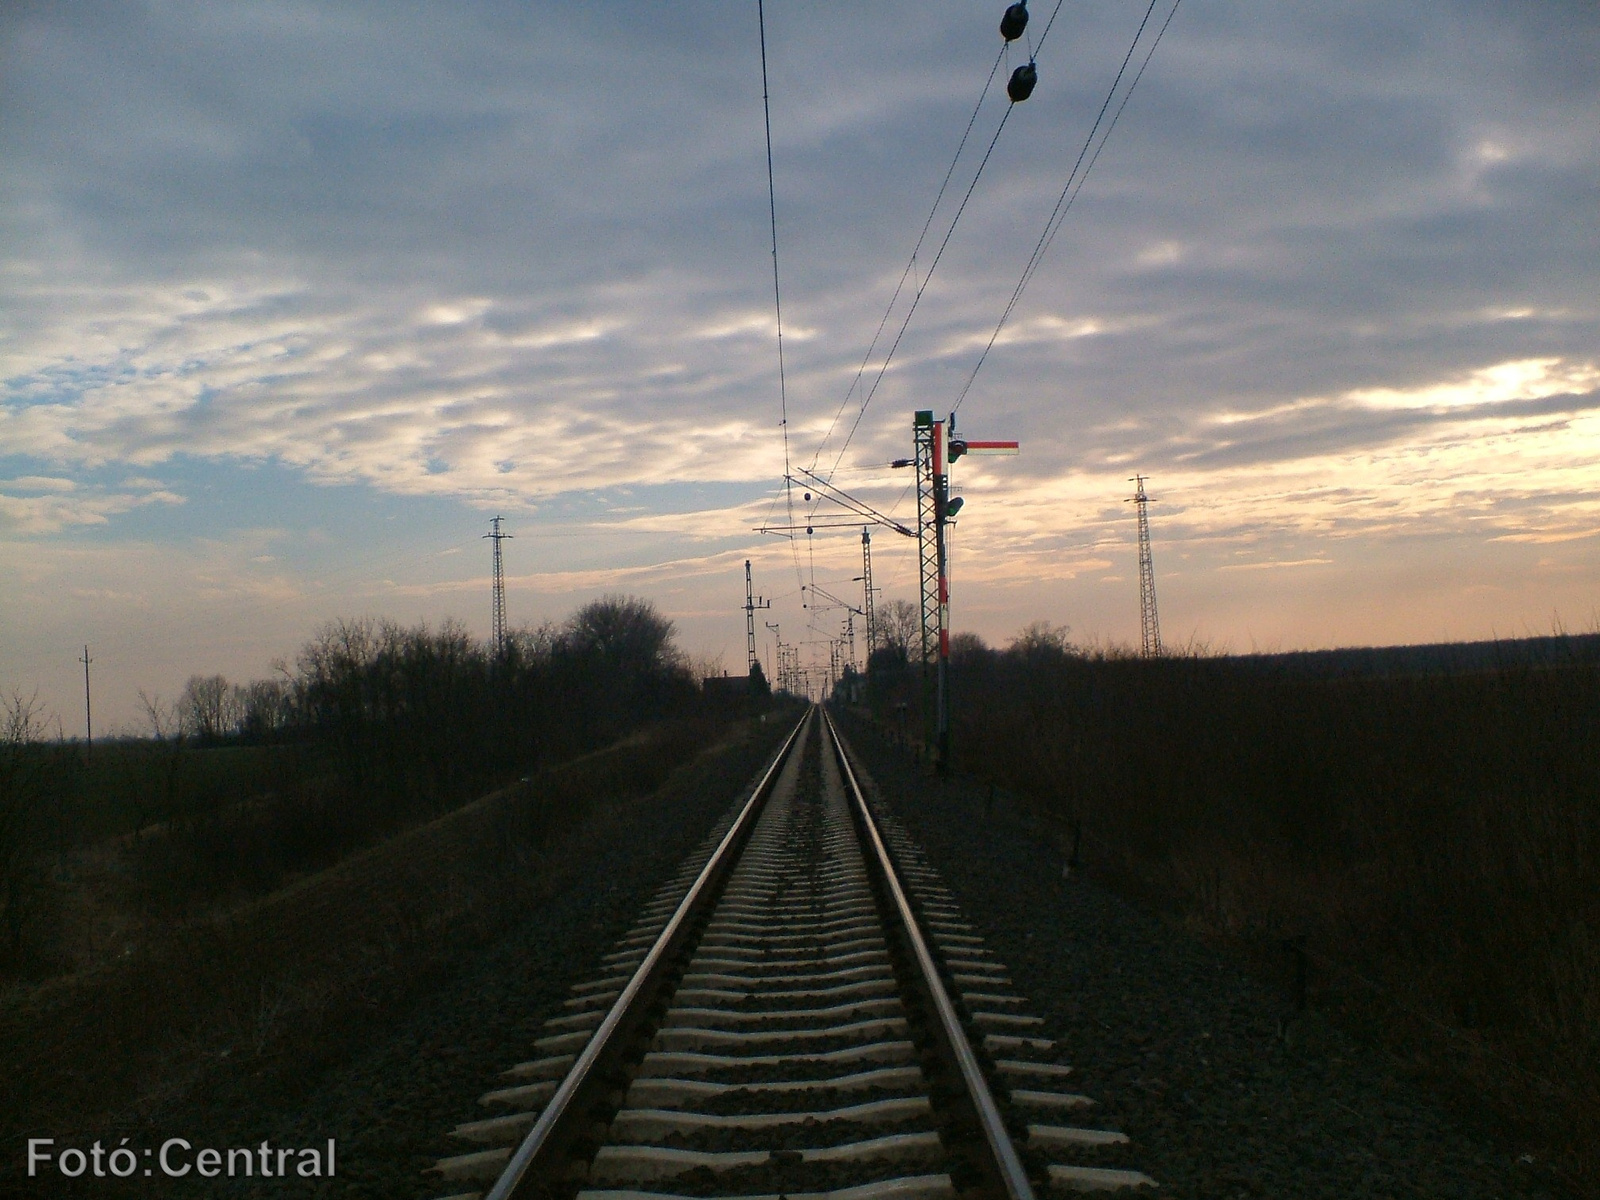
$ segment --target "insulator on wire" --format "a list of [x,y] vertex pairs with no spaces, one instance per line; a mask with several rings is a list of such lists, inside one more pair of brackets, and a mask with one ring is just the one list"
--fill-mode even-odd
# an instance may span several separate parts
[[1012,103],[1020,103],[1030,97],[1037,83],[1037,73],[1035,64],[1031,61],[1014,69],[1007,85],[1007,93]]
[[1028,23],[1029,15],[1025,2],[1018,2],[1010,5],[1005,11],[999,26],[1002,37],[1007,42],[1014,41],[1022,35]]

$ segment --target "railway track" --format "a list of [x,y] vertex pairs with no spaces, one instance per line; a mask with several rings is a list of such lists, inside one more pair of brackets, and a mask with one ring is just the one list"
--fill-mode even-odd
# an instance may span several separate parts
[[1092,1125],[1093,1099],[1070,1091],[1070,1072],[1009,978],[903,829],[867,801],[844,743],[824,709],[812,708],[796,727],[748,797],[653,900],[595,978],[575,986],[565,1014],[549,1020],[530,1060],[512,1066],[480,1102],[485,1112],[450,1132],[463,1151],[440,1159],[430,1172],[454,1199],[640,1200],[681,1196],[854,1200],[1028,1199],[1047,1190],[1113,1191],[1154,1187],[1154,1181],[1129,1167],[1127,1137]]

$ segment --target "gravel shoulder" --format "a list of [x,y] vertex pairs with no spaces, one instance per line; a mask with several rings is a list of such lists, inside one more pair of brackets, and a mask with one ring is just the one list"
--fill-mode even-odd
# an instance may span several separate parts
[[1166,1197],[1447,1198],[1451,1200],[1543,1200],[1564,1195],[1545,1170],[1484,1128],[1473,1129],[1410,1079],[1401,1063],[1358,1045],[1310,1014],[1293,1026],[1287,1045],[1279,1032],[1286,1001],[1252,975],[1243,959],[1119,898],[1080,873],[1064,878],[1062,854],[1027,818],[984,785],[928,779],[910,758],[855,721],[844,726],[878,796],[917,838],[1029,1002],[1074,1068],[1075,1088],[1100,1102],[1092,1124],[1127,1132],[1135,1165],[1158,1180]]

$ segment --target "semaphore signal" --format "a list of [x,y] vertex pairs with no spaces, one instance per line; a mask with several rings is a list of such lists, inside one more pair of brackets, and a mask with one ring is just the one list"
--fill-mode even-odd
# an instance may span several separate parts
[[747,617],[747,672],[753,673],[758,663],[758,658],[755,628],[755,611],[770,609],[772,603],[764,598],[756,597],[753,592],[751,565],[751,560],[745,560],[746,597],[744,607]]
[[921,624],[925,711],[931,720],[928,739],[940,774],[947,774],[950,768],[949,679],[949,586],[947,527],[964,505],[963,498],[949,496],[949,465],[964,455],[1016,455],[1020,448],[1018,441],[974,440],[954,438],[955,413],[946,420],[935,420],[931,410],[921,410],[914,415],[914,460],[895,460],[897,468],[915,464],[917,472],[919,557],[921,592]]

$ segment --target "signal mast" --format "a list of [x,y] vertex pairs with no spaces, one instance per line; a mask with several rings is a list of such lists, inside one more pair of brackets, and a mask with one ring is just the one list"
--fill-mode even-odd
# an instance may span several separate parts
[[745,560],[746,597],[744,607],[747,617],[747,673],[753,673],[758,664],[758,658],[755,628],[755,611],[770,609],[772,603],[764,598],[755,597],[753,593],[751,566],[750,560]]
[[[949,678],[949,587],[947,527],[964,505],[964,498],[949,496],[949,465],[964,455],[1016,455],[1020,449],[1018,441],[981,441],[955,438],[955,413],[946,420],[935,420],[931,410],[916,411],[913,424],[915,458],[892,463],[896,468],[915,465],[917,474],[919,551],[925,710],[931,718],[930,741],[939,774],[950,773]],[[932,706],[925,704],[931,691]]]

